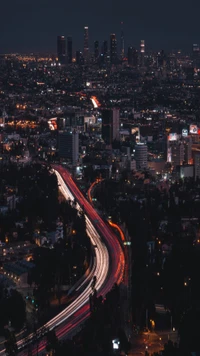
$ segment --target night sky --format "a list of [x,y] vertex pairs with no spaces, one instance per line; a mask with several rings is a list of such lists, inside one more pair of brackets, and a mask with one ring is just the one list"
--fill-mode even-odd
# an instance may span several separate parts
[[22,52],[40,51],[45,52],[56,52],[56,36],[60,34],[68,35],[72,35],[73,39],[73,49],[82,49],[83,45],[83,29],[84,25],[89,25],[90,46],[93,51],[93,41],[97,39],[101,41],[108,39],[111,32],[115,32],[119,40],[120,32],[120,21],[124,20],[125,47],[131,45],[138,47],[140,39],[145,39],[148,48],[157,49],[179,49],[190,50],[192,47],[192,43],[200,43],[200,23],[199,19],[200,5],[199,0],[190,0],[189,2],[178,0],[170,0],[166,1],[158,0],[139,0],[141,1],[127,0],[116,1],[106,0],[97,1],[91,0],[1,0],[0,41],[0,53],[13,52],[17,51]]

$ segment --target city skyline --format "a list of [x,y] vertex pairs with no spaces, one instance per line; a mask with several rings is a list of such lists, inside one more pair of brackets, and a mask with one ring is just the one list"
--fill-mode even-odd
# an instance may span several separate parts
[[[25,0],[20,0],[17,4],[12,0],[2,5],[2,13],[0,43],[0,52],[56,52],[55,40],[58,34],[73,37],[74,48],[83,50],[83,27],[88,25],[90,32],[89,36],[90,48],[95,40],[102,42],[109,39],[110,33],[115,33],[120,44],[121,22],[123,21],[124,25],[123,29],[126,49],[130,46],[138,47],[140,40],[144,38],[149,48],[156,49],[166,49],[164,50],[177,49],[190,50],[193,43],[200,42],[200,36],[198,26],[198,11],[194,11],[192,7],[186,9],[185,5],[181,3],[181,10],[178,2],[174,3],[170,0],[166,9],[163,9],[161,4],[156,0],[152,3],[133,3],[128,0],[122,3],[109,4],[103,0],[99,9],[95,13],[93,3],[89,0],[85,3],[79,2],[75,5],[74,3],[67,4],[62,0],[57,2],[42,0],[44,1],[35,0],[34,3],[27,5]],[[195,10],[198,10],[198,4]]]

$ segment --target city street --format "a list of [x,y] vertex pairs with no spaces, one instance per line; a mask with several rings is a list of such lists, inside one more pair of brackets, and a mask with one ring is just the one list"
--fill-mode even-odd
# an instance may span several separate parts
[[177,332],[173,332],[169,331],[160,331],[145,333],[137,335],[134,335],[131,341],[132,345],[131,351],[129,353],[130,356],[145,355],[146,350],[150,354],[148,355],[153,355],[153,353],[158,352],[163,349],[165,344],[170,340],[175,344],[178,340],[178,336]]

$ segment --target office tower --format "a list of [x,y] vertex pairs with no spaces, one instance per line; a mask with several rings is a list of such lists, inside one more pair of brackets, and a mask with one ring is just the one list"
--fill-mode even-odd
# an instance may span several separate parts
[[184,147],[184,163],[187,164],[191,164],[193,163],[192,156],[192,137],[190,136],[186,136],[188,137],[182,137],[182,138],[181,142],[182,140]]
[[69,36],[67,38],[67,61],[70,65],[72,62],[72,38],[73,37]]
[[184,144],[180,140],[176,140],[170,141],[168,138],[167,145],[167,162],[171,163],[173,167],[176,167],[183,164],[184,162],[185,157],[184,152]]
[[165,50],[161,50],[161,51],[157,53],[157,66],[158,68],[162,67],[166,65],[166,57],[164,51]]
[[121,44],[120,53],[121,59],[123,59],[125,54],[125,48],[124,33],[123,26],[123,22],[121,22],[121,41],[120,46]]
[[174,167],[185,164],[192,164],[192,138],[191,136],[183,137],[180,139],[178,134],[174,133],[175,134],[171,134],[168,136],[167,145],[167,162],[171,163],[173,167]]
[[99,57],[99,41],[95,41],[94,44],[94,55],[95,61],[97,61]]
[[115,140],[119,141],[119,110],[117,109],[107,109],[102,111],[102,137],[106,144],[110,144]]
[[84,63],[83,53],[80,51],[76,51],[76,64],[81,65],[85,64]]
[[193,44],[193,57],[198,57],[199,56],[200,50],[199,44]]
[[140,64],[143,68],[144,65],[144,61],[145,51],[145,41],[143,40],[141,40],[140,47]]
[[132,66],[133,64],[132,65],[133,61],[133,47],[128,47],[128,65]]
[[108,41],[105,40],[103,43],[103,53],[104,57],[107,57],[108,55]]
[[105,64],[105,66],[108,62],[108,41],[105,40],[105,42],[104,40],[102,45],[101,52],[101,56],[100,60],[101,64]]
[[200,152],[195,152],[194,157],[194,167],[195,181],[198,177],[199,180],[200,176]]
[[66,45],[65,36],[58,36],[57,39],[57,54],[58,60],[60,64],[65,64],[66,62]]
[[116,36],[115,34],[111,34],[110,37],[110,59],[111,65],[114,64],[118,63],[117,62],[117,43]]
[[88,62],[89,58],[89,29],[86,25],[84,28],[84,49],[83,54],[85,62]]
[[200,48],[199,44],[193,44],[193,51],[192,55],[193,59],[193,66],[195,67],[199,65],[200,57]]
[[148,151],[147,149],[147,145],[143,143],[137,143],[135,147],[135,154],[136,166],[137,170],[142,170],[147,169],[148,165],[147,160]]
[[70,160],[73,165],[76,165],[79,159],[79,133],[74,130],[74,131],[67,132],[69,131],[59,131],[58,134],[58,152],[60,157],[65,159]]
[[59,131],[65,129],[66,124],[66,120],[67,119],[63,118],[58,117],[57,120],[57,130]]
[[138,54],[136,49],[132,47],[129,47],[128,50],[128,65],[136,67],[138,64]]

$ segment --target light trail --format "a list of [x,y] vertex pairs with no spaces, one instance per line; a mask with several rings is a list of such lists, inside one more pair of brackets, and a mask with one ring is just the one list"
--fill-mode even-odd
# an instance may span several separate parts
[[118,233],[119,232],[121,240],[123,243],[125,240],[125,236],[122,230],[118,225],[114,223],[109,220],[110,221],[108,221],[110,226],[116,229],[117,229]]
[[[96,245],[94,264],[91,277],[96,275],[96,282],[95,289],[97,290],[97,294],[104,296],[109,292],[115,283],[119,284],[123,280],[125,261],[123,251],[116,237],[83,195],[79,190],[69,173],[61,166],[53,165],[53,168],[58,180],[59,188],[66,199],[75,200],[77,209],[80,211],[84,210],[86,221],[86,228],[92,244]],[[71,304],[42,327],[37,330],[41,332],[43,328],[53,329],[57,327],[57,331],[58,338],[66,337],[68,335],[77,328],[77,326],[82,324],[85,319],[89,316],[89,297],[91,293],[91,286],[89,283],[84,290]],[[27,339],[24,338],[17,342],[18,349],[22,348],[27,340],[33,343],[34,334],[32,332]],[[39,352],[45,349],[46,342],[43,338],[39,343]],[[19,355],[27,355],[27,351],[22,351]],[[0,355],[5,355],[5,350],[0,351]],[[79,312],[80,312],[78,319],[74,316]],[[103,243],[102,238],[104,239],[105,243]]]

